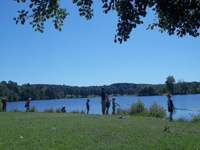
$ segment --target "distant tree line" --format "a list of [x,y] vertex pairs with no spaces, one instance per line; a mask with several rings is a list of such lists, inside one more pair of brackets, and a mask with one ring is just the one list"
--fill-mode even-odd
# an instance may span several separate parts
[[200,92],[200,82],[187,82],[179,80],[176,84],[173,76],[167,76],[165,84],[145,84],[123,83],[117,83],[109,85],[99,86],[93,86],[83,87],[63,85],[40,84],[29,84],[29,83],[21,85],[18,85],[17,82],[10,81],[6,82],[7,81],[1,81],[0,86],[0,97],[6,97],[7,101],[21,101],[26,100],[30,97],[33,100],[37,100],[60,99],[66,98],[95,97],[100,97],[100,93],[102,86],[114,96],[125,95],[151,96],[152,95],[161,95],[166,93],[169,92],[173,94],[199,94]]

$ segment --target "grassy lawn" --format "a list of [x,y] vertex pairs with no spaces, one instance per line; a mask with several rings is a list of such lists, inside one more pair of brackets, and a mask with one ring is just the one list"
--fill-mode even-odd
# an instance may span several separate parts
[[6,113],[0,112],[0,150],[14,150],[31,149],[42,150],[59,149],[57,150],[66,149],[83,149],[81,150],[90,149],[143,149],[148,150],[150,149],[155,150],[155,149],[159,150],[163,149],[170,150],[181,150],[183,149],[194,150],[200,149],[200,142],[199,138],[200,134],[200,123],[187,122],[183,121],[175,121],[171,122],[167,119],[164,120],[159,118],[134,116],[126,116],[126,119],[119,119],[117,115],[113,116],[99,115],[94,115],[63,113],[45,113],[31,112],[27,113],[23,112],[8,112]]

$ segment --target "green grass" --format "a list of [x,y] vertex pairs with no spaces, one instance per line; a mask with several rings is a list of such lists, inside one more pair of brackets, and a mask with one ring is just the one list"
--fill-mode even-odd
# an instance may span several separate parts
[[91,149],[126,149],[165,150],[200,149],[199,137],[200,133],[200,122],[191,122],[179,121],[179,120],[171,122],[167,119],[164,120],[159,118],[135,116],[126,116],[126,119],[118,119],[119,115],[91,115],[83,114],[61,113],[47,113],[31,112],[27,113],[23,112],[0,112],[0,150],[24,150],[31,149],[40,150],[82,149],[80,150]]

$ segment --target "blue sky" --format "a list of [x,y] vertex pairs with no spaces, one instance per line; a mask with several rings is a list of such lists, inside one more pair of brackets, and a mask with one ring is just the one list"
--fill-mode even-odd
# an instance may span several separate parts
[[115,12],[111,12],[106,15],[102,13],[103,9],[101,8],[102,4],[99,0],[94,2],[94,16],[92,20],[86,21],[85,17],[80,17],[78,11],[78,7],[70,1],[61,0],[61,7],[66,8],[70,14],[66,19],[62,28],[62,32],[55,30],[53,24],[49,19],[45,24],[45,29],[43,34],[36,32],[29,24],[30,20],[26,21],[25,25],[15,24],[13,18],[18,16],[17,10],[28,9],[28,3],[18,3],[11,0],[6,0],[1,2],[0,9],[1,18],[0,27],[0,56],[1,60],[0,67],[1,72],[0,81],[7,81],[12,80],[20,85],[28,83],[33,84],[62,84],[74,86],[78,86],[109,85],[113,83],[136,83],[159,84],[163,84],[169,75],[174,76],[176,81],[183,80],[187,82],[200,81],[200,73],[199,60],[200,52],[198,44],[200,37],[195,38],[188,35],[182,38],[175,36],[170,36],[166,33],[160,33],[158,28],[146,31],[148,24],[152,23],[154,18],[153,12],[149,10],[146,18],[143,19],[144,23],[132,31],[130,39],[122,44],[114,43],[114,36],[116,32],[118,19]]

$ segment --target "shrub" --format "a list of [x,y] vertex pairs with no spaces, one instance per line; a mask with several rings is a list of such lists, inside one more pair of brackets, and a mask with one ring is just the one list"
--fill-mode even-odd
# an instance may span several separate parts
[[114,114],[119,115],[129,115],[130,114],[130,110],[128,109],[117,108],[116,111],[116,113]]
[[56,113],[61,113],[61,109],[60,108],[56,108]]
[[85,111],[83,110],[74,110],[76,111],[71,111],[71,113],[84,114],[85,114]]
[[182,117],[181,116],[178,120],[177,118],[177,121],[182,122],[188,122],[188,120]]
[[45,109],[44,112],[53,113],[54,112],[53,108],[48,108],[50,109]]
[[38,109],[37,111],[36,106],[32,106],[30,110],[30,112],[38,112]]
[[199,113],[197,115],[193,114],[190,113],[190,115],[192,118],[193,119],[190,121],[194,122],[200,122],[200,112],[199,114],[200,110],[196,111]]
[[162,118],[166,117],[167,114],[165,108],[164,110],[163,106],[160,106],[156,103],[158,102],[153,102],[153,104],[149,107],[148,116],[157,117],[158,118]]
[[[3,111],[3,105],[0,103],[0,112],[2,112]],[[1,102],[1,101],[0,101]]]
[[3,108],[2,99],[4,99],[0,97],[0,112],[3,112]]
[[137,103],[133,103],[131,106],[130,113],[130,115],[138,114],[142,115],[146,115],[147,113],[147,108],[146,108],[144,103],[138,98],[138,99]]
[[22,112],[20,110],[16,108],[12,108],[12,112]]

